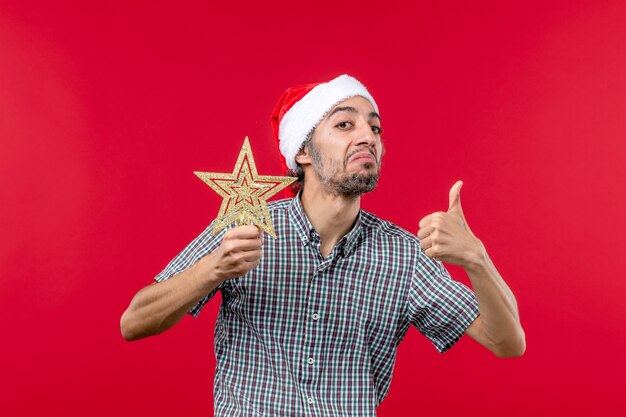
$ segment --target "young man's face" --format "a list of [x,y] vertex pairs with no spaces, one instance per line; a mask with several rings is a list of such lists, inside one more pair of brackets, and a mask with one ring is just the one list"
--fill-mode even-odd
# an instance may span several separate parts
[[368,100],[358,96],[345,100],[332,108],[315,129],[311,142],[305,150],[305,157],[303,165],[309,163],[324,188],[331,194],[354,197],[373,190],[378,181],[382,151],[380,118]]

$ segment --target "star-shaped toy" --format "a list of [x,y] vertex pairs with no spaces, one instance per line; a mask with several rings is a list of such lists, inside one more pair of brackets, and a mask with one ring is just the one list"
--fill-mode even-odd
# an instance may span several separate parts
[[271,236],[276,240],[276,235],[267,205],[267,199],[274,195],[296,180],[296,177],[273,176],[262,176],[258,175],[248,138],[246,136],[232,174],[220,173],[193,172],[215,191],[224,198],[212,230],[214,235],[229,225],[234,223],[238,225],[254,224]]

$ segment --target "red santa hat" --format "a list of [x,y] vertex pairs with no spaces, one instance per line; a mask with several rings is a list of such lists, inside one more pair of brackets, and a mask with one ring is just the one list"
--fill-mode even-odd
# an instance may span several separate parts
[[297,166],[295,158],[307,136],[312,132],[327,113],[338,103],[354,96],[361,96],[368,100],[378,114],[378,107],[364,85],[354,78],[348,75],[342,75],[330,81],[297,86],[287,89],[280,98],[272,114],[272,125],[277,143],[283,158],[282,162],[284,170],[295,170]]

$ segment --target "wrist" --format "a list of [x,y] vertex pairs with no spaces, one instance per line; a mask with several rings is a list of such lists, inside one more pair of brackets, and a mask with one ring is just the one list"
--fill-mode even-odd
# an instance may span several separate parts
[[198,280],[203,290],[210,289],[214,288],[220,285],[220,284],[227,279],[221,277],[216,267],[215,268],[214,255],[212,254],[207,254],[198,261],[197,266],[197,274]]
[[466,272],[483,270],[488,266],[489,260],[485,247],[479,239],[476,239],[476,244],[474,249],[470,253],[468,257],[467,262],[464,266]]

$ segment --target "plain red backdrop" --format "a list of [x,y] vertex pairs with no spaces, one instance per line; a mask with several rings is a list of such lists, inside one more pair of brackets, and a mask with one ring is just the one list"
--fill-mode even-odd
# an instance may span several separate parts
[[[135,343],[122,341],[118,320],[134,293],[149,282],[217,213],[220,198],[191,173],[195,170],[230,172],[245,135],[249,135],[261,174],[281,174],[268,117],[276,100],[287,86],[329,79],[346,71],[365,82],[381,106],[387,151],[379,188],[362,200],[365,208],[414,232],[421,216],[447,208],[448,190],[457,178],[465,181],[461,200],[471,228],[482,240],[517,297],[527,337],[527,353],[518,360],[499,360],[467,338],[442,356],[413,328],[401,346],[390,391],[379,410],[379,416],[418,415],[470,416],[619,415],[626,406],[624,375],[626,256],[624,242],[626,126],[626,4],[620,1],[486,2],[421,1],[406,5],[392,2],[279,4],[227,2],[1,2],[0,11],[0,412],[3,416],[26,415],[73,416],[212,415],[213,325],[220,300],[214,300],[196,321],[188,317],[168,333]],[[468,282],[462,271],[451,268],[458,280]]]

